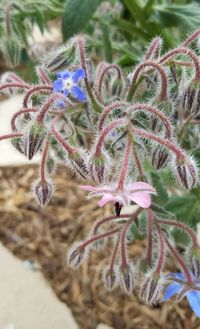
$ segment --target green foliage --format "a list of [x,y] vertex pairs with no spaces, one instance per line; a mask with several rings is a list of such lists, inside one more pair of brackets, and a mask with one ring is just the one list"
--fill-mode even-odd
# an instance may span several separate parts
[[102,0],[66,0],[65,2],[64,9],[62,25],[63,36],[65,40],[69,38],[75,34],[81,31],[88,23],[90,19],[98,7]]

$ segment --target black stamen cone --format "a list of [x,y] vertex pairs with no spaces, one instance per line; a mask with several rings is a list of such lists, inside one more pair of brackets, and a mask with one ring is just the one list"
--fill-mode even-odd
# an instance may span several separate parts
[[122,207],[121,203],[120,205],[119,202],[116,202],[115,205],[115,212],[117,217],[120,216],[121,211]]

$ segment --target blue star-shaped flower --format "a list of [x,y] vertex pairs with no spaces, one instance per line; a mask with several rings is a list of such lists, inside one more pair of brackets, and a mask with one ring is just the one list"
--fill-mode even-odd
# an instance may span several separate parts
[[57,73],[57,79],[54,81],[53,86],[53,91],[56,92],[62,92],[66,97],[67,95],[71,94],[80,102],[85,102],[86,100],[86,96],[84,92],[78,85],[79,80],[85,77],[85,72],[81,67],[74,72],[65,71]]
[[[199,316],[200,318],[200,291],[191,288],[191,289],[186,291],[185,295],[190,305],[190,306],[198,318]],[[163,301],[165,301],[169,299],[176,294],[179,294],[186,286],[184,283],[184,281],[182,284],[177,282],[173,282],[166,288],[165,293],[163,299]],[[174,273],[170,276],[174,277],[173,276],[177,279],[181,280],[185,280],[185,275],[182,273]],[[195,278],[193,274],[191,272],[192,279],[194,279],[194,285],[197,285],[195,286],[200,287],[200,279]]]

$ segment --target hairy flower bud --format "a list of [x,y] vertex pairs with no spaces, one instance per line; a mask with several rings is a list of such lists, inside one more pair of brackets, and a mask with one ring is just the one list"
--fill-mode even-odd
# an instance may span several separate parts
[[7,36],[2,39],[1,40],[0,48],[4,56],[7,66],[12,69],[19,65],[20,61],[21,51],[21,47],[20,42],[17,37],[18,36]]
[[106,153],[104,152],[99,155],[95,155],[90,159],[90,163],[89,168],[90,166],[90,172],[92,177],[95,182],[101,183],[105,181],[108,176],[109,172],[109,159]]
[[169,159],[169,154],[167,150],[164,147],[158,146],[154,148],[152,155],[152,164],[156,169],[160,169],[165,167],[166,166]]
[[11,141],[13,145],[20,153],[24,154],[24,145],[22,137],[16,137],[11,140]]
[[29,160],[33,158],[33,156],[37,153],[41,146],[43,142],[46,135],[46,130],[42,125],[38,123],[34,123],[28,127],[28,132],[24,133],[26,134],[25,139],[25,154],[28,158]]
[[68,163],[72,170],[80,176],[80,178],[81,178],[85,180],[87,178],[88,174],[88,155],[86,151],[82,149],[78,149],[68,155]]
[[81,264],[85,259],[86,255],[87,257],[86,248],[81,246],[81,242],[75,242],[77,243],[73,244],[68,253],[67,256],[68,263],[70,267],[75,268],[76,268],[81,265]]
[[103,278],[106,286],[108,290],[112,290],[115,287],[117,279],[117,276],[115,268],[111,268],[107,266],[104,270],[103,273]]
[[194,81],[183,93],[182,98],[182,104],[184,112],[186,115],[187,116],[191,115],[191,114],[195,116],[196,115],[199,113],[200,113],[200,85],[196,83],[195,85]]
[[188,157],[187,157],[185,161],[177,159],[176,164],[176,173],[178,180],[185,188],[189,189],[193,188],[196,184],[198,179],[198,175],[196,165],[193,159]]
[[43,63],[46,70],[52,73],[65,69],[74,62],[76,55],[76,51],[75,44],[73,44],[68,47],[65,46],[61,47],[55,51],[55,50],[49,53],[48,57],[44,59],[44,63]]
[[45,182],[39,181],[34,187],[34,191],[38,201],[41,206],[46,206],[48,203],[52,195],[53,189],[52,184],[50,182],[44,181]]
[[134,286],[134,272],[132,267],[130,264],[125,267],[126,266],[120,266],[119,270],[118,271],[118,279],[120,283],[121,286],[126,293],[131,294],[132,291]]
[[146,303],[151,304],[155,304],[159,301],[162,288],[161,279],[159,274],[155,272],[152,273],[147,275],[147,276],[141,288],[141,290],[140,295],[142,300]]

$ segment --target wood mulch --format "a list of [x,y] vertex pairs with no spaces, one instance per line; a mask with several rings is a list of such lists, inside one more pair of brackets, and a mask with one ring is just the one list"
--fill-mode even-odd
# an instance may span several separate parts
[[[95,200],[85,201],[84,194],[77,186],[75,179],[70,178],[65,167],[58,167],[54,180],[56,188],[55,195],[51,202],[45,209],[41,209],[33,198],[30,187],[37,175],[37,168],[33,166],[25,166],[16,168],[0,168],[0,240],[19,258],[36,263],[59,298],[70,307],[81,329],[95,329],[100,322],[110,325],[117,329],[200,329],[200,322],[189,309],[186,303],[177,304],[171,301],[155,307],[150,307],[142,304],[136,295],[127,296],[117,286],[113,292],[108,292],[104,287],[99,269],[103,267],[110,252],[109,245],[100,251],[92,252],[79,270],[71,270],[66,263],[66,251],[74,241],[82,240],[87,236],[94,222],[98,218],[109,214],[111,209],[98,209]],[[140,241],[134,244],[130,243],[130,253],[133,260],[144,254],[144,242]]]

